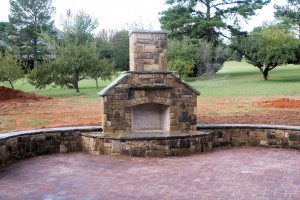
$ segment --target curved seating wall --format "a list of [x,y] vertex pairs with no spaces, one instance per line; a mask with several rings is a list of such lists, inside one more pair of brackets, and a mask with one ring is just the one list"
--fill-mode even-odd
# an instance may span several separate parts
[[[103,138],[103,146],[98,142],[99,138],[94,135],[102,131],[102,126],[88,126],[86,127],[77,127],[55,128],[13,132],[0,134],[0,166],[4,166],[15,160],[44,154],[48,154],[68,152],[83,151],[94,154],[117,155],[123,155],[122,152],[118,154],[115,153],[115,147],[114,143],[120,145],[123,141],[126,147],[127,142],[119,139],[107,139]],[[197,153],[210,150],[214,147],[225,146],[257,146],[283,148],[287,148],[300,149],[300,126],[284,126],[262,125],[241,125],[237,124],[217,125],[203,125],[197,124],[198,131],[205,131],[208,133],[198,138],[198,142],[196,147],[194,139],[187,138],[183,138],[179,140],[173,140],[167,137],[164,142],[151,140],[154,145],[156,151],[174,148],[178,148],[181,152],[192,153]],[[144,139],[139,140],[135,139],[134,144],[140,148],[148,149],[150,140]],[[169,156],[166,150],[166,154],[159,154],[160,157]],[[149,156],[146,154],[138,154],[141,156]]]
[[242,124],[235,124],[203,125],[198,124],[197,127],[198,130],[209,130],[213,132],[213,146],[228,146],[226,145],[235,146],[260,146],[265,147],[288,148],[296,149],[300,150],[300,126],[288,126],[270,125]]

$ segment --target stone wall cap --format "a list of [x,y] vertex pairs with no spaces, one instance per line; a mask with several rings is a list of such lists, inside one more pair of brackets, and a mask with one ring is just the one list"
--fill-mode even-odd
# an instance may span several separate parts
[[74,127],[61,127],[49,128],[30,130],[17,131],[2,133],[0,133],[0,140],[3,139],[5,139],[17,136],[28,135],[38,134],[45,133],[57,132],[66,131],[80,131],[84,132],[97,131],[101,131],[103,130],[102,126],[78,126]]
[[168,32],[163,30],[133,30],[128,34],[130,35],[134,33],[142,33],[157,34],[168,34]]
[[300,131],[300,126],[292,126],[280,125],[262,124],[197,124],[197,128],[198,130],[216,128],[216,129],[229,128],[248,128],[265,129],[272,129],[287,130],[291,130]]
[[122,133],[116,134],[118,133],[108,134],[104,134],[103,132],[91,133],[83,133],[82,135],[89,137],[105,139],[122,140],[157,140],[176,139],[182,139],[189,138],[204,137],[212,134],[212,131],[185,131],[177,132],[179,131],[173,132],[153,132],[149,131],[141,132],[136,132],[132,131],[134,132],[128,132]]

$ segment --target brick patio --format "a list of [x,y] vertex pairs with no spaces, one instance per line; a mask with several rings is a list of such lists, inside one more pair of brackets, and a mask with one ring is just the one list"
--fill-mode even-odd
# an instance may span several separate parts
[[204,154],[185,157],[159,158],[140,158],[126,157],[94,156],[83,153],[74,153],[50,155],[21,160],[5,168],[0,169],[0,199],[43,199],[47,200],[54,199],[160,199],[264,199],[300,199],[300,151],[284,149],[258,148],[223,148]]

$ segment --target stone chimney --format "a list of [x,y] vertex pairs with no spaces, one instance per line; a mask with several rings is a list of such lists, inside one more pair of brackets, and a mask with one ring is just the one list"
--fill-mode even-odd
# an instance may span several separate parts
[[167,71],[167,32],[163,31],[134,31],[129,34],[130,52],[130,71]]

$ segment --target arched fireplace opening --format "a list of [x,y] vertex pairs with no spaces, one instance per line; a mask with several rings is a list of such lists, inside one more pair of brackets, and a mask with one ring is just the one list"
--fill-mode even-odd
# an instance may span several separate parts
[[169,131],[170,129],[170,125],[169,108],[170,107],[165,105],[152,103],[153,104],[143,104],[132,107],[132,130],[135,131]]

